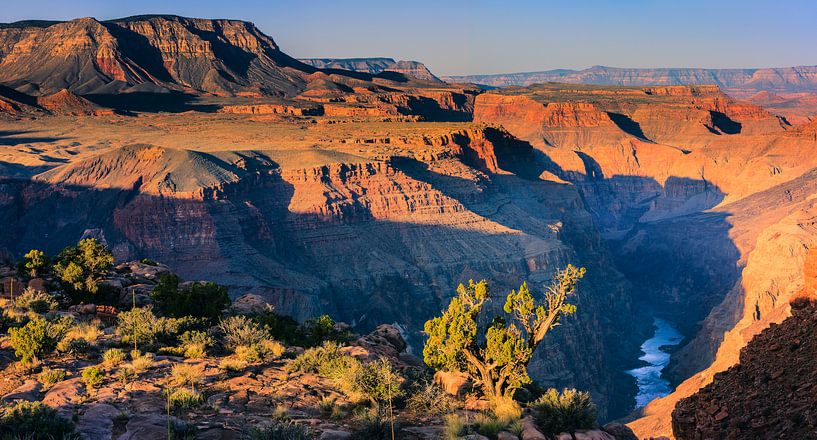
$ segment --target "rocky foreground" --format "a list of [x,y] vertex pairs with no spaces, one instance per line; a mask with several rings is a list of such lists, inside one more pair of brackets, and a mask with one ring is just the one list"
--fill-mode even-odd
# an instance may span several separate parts
[[[78,304],[64,309],[60,305],[70,293],[51,275],[21,280],[11,268],[1,268],[4,325],[11,334],[0,337],[0,356],[3,360],[0,391],[6,412],[31,402],[52,408],[55,412],[49,430],[60,424],[74,430],[67,438],[101,439],[191,438],[210,439],[353,439],[387,438],[393,423],[397,439],[470,438],[545,440],[531,415],[500,422],[490,416],[489,406],[461,375],[437,374],[434,378],[418,358],[407,353],[399,328],[383,324],[364,337],[343,337],[341,346],[325,342],[323,348],[286,347],[272,340],[260,342],[270,351],[227,346],[231,333],[220,324],[206,333],[227,340],[214,343],[201,332],[198,343],[184,342],[177,348],[136,339],[144,349],[125,354],[133,346],[125,310],[137,306],[128,313],[162,306],[162,299],[154,293],[171,273],[166,266],[151,261],[119,263],[100,283],[97,298],[115,305]],[[361,389],[350,390],[348,383],[324,369],[310,370],[313,356],[331,356],[370,366],[386,362],[391,373],[382,380],[395,380],[394,396],[376,398]],[[54,353],[43,351],[40,359],[26,359],[13,334],[25,323],[44,319],[51,323],[71,322]],[[252,293],[235,300],[221,317],[270,316],[270,305]],[[555,436],[561,438],[608,440],[636,438],[625,426],[614,424]],[[339,322],[324,335],[348,335],[348,326]],[[0,416],[0,432],[20,432],[25,425],[11,426]],[[247,323],[238,344],[249,343],[252,325]],[[139,320],[132,332],[149,332]],[[183,322],[163,317],[158,323]],[[54,434],[43,426],[38,435]],[[181,283],[182,290],[196,283]],[[384,405],[390,409],[387,423]],[[184,334],[179,340],[190,341]]]

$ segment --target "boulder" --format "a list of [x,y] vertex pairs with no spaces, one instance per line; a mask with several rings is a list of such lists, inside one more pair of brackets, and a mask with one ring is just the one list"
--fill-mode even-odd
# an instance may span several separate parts
[[[167,437],[167,416],[163,414],[137,414],[130,418],[126,426],[126,432],[117,439],[119,440],[163,439]],[[175,417],[171,416],[170,422],[173,426],[184,427],[185,423]]]
[[27,284],[28,288],[33,289],[39,291],[46,291],[45,283],[46,285],[46,283],[44,279],[40,278],[31,278],[33,279],[29,280]]
[[248,293],[238,298],[232,304],[231,309],[238,314],[254,315],[263,313],[271,307],[269,303],[260,295]]
[[161,276],[171,274],[170,270],[167,266],[158,263],[154,265],[152,264],[147,264],[136,261],[132,261],[118,264],[115,269],[119,273],[124,273],[132,275],[130,276],[141,277],[153,281],[157,281]]
[[638,440],[637,436],[634,433],[630,428],[625,425],[618,423],[608,423],[601,428],[605,431],[610,434],[617,440]]
[[379,326],[372,332],[358,339],[352,343],[350,347],[344,347],[352,352],[348,353],[364,360],[375,360],[381,357],[385,357],[396,363],[400,362],[400,354],[407,346],[398,329],[392,325],[384,324]]
[[466,373],[458,372],[453,372],[437,371],[434,376],[434,381],[448,394],[459,397],[463,396],[471,389],[472,385],[468,375]]
[[69,419],[73,416],[74,405],[82,401],[85,389],[85,387],[80,378],[74,378],[57,383],[51,387],[43,398],[42,402],[47,405],[57,410],[58,414],[64,418]]
[[502,431],[497,434],[497,440],[518,440],[517,436],[509,432],[505,431]]
[[10,297],[12,294],[16,297],[24,292],[26,285],[14,277],[7,277],[2,279],[0,283],[2,286],[2,294],[6,297]]
[[618,440],[610,434],[602,430],[586,430],[584,431],[578,431],[573,434],[574,440]]
[[480,434],[471,434],[464,436],[463,439],[468,440],[489,440],[489,438],[484,436]]
[[318,440],[345,440],[351,438],[351,433],[344,431],[339,430],[327,429],[322,432]]

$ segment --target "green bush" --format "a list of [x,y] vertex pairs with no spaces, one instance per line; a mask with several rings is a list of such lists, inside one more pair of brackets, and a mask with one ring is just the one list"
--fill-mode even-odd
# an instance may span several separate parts
[[61,381],[65,380],[66,374],[65,370],[56,369],[44,368],[39,375],[39,381],[43,386],[47,388]]
[[560,393],[555,389],[551,388],[530,405],[535,419],[542,432],[547,435],[556,435],[562,432],[572,433],[577,430],[594,428],[596,421],[596,408],[589,393],[566,388]]
[[44,252],[34,249],[33,249],[24,255],[23,259],[19,261],[17,271],[18,275],[25,278],[35,278],[43,275],[47,273],[49,269],[50,263]]
[[36,313],[44,313],[51,310],[55,310],[59,306],[59,302],[51,295],[46,292],[41,291],[30,288],[26,288],[24,292],[20,296],[15,299],[16,306]]
[[60,439],[65,440],[73,440],[80,438],[74,431],[74,427],[71,422],[60,417],[55,410],[40,402],[22,402],[5,409],[0,420],[0,438],[7,439],[48,440]]
[[[356,412],[355,416],[355,420],[359,425],[349,438],[352,440],[387,440],[391,439],[391,424],[387,414],[385,408],[375,406],[375,407]],[[395,433],[399,432],[399,427],[396,423],[394,429]]]
[[335,323],[330,316],[324,315],[308,320],[301,324],[289,316],[276,314],[272,309],[262,313],[251,318],[261,326],[267,329],[270,335],[276,340],[281,341],[288,345],[293,345],[307,348],[319,346],[325,342],[331,341],[341,343],[351,341],[353,334],[349,331],[335,330]]
[[485,414],[479,414],[475,416],[473,427],[476,432],[492,440],[496,440],[499,432],[505,430],[508,426],[510,422]]
[[123,363],[126,358],[126,354],[121,350],[117,348],[113,348],[108,350],[103,353],[103,363],[107,368],[111,368],[116,367]]
[[104,374],[99,367],[94,366],[86,368],[82,372],[82,380],[88,388],[96,388],[100,386],[104,380],[105,377]]
[[327,342],[323,346],[309,349],[295,359],[290,365],[290,371],[294,371],[319,374],[331,380],[337,388],[351,399],[356,401],[365,400],[375,404],[403,397],[403,392],[400,385],[405,381],[393,368],[388,360],[382,359],[365,365],[355,358],[341,352],[339,346],[332,342]]
[[70,324],[70,319],[61,319],[53,322],[39,317],[35,317],[24,326],[19,328],[11,328],[9,331],[11,338],[11,345],[14,349],[17,356],[21,357],[21,361],[26,364],[30,363],[39,357],[51,353],[56,346],[57,342],[64,336]]
[[150,295],[161,312],[170,317],[177,317],[190,316],[204,318],[211,321],[219,317],[222,311],[231,304],[226,287],[210,282],[197,282],[179,289],[180,278],[175,275],[163,275]]
[[230,350],[234,350],[239,346],[252,346],[260,344],[263,340],[268,339],[270,336],[266,329],[260,326],[255,322],[243,315],[233,316],[224,319],[219,322],[218,327],[222,334],[225,347]]
[[465,420],[462,416],[455,414],[449,414],[444,417],[443,440],[458,440],[467,433],[468,426]]
[[204,401],[204,397],[198,392],[185,388],[179,388],[168,392],[167,398],[171,410],[183,410],[190,409],[200,406]]
[[410,410],[419,415],[429,417],[439,416],[450,413],[457,408],[457,403],[455,399],[447,393],[437,384],[430,380],[416,384],[408,396],[406,404]]
[[205,357],[208,349],[214,345],[214,340],[205,332],[193,330],[184,332],[180,338],[182,352],[185,358],[195,359]]
[[139,308],[134,308],[128,311],[119,313],[118,317],[117,332],[126,344],[133,344],[135,336],[137,345],[152,349],[161,346],[175,346],[179,344],[181,335],[185,333],[206,327],[206,321],[200,318],[190,317],[172,318],[158,317],[154,314],[151,306]]
[[310,440],[311,438],[309,431],[305,426],[288,421],[275,421],[264,426],[251,429],[248,436],[250,440]]
[[66,247],[59,255],[56,263],[53,268],[55,273],[66,288],[77,294],[95,294],[99,291],[100,283],[106,275],[108,270],[113,266],[113,255],[106,247],[93,238],[82,239],[76,246]]

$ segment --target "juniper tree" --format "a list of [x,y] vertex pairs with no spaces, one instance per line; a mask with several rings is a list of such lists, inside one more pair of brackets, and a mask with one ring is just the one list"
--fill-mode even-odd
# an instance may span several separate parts
[[[547,286],[541,295],[534,295],[524,282],[518,290],[511,291],[505,298],[504,314],[487,319],[481,315],[492,298],[488,284],[485,280],[475,283],[472,279],[467,286],[461,284],[457,289],[457,295],[450,302],[447,310],[440,316],[427,321],[424,328],[428,338],[423,350],[424,360],[427,365],[438,370],[467,372],[473,381],[482,387],[486,396],[492,400],[512,399],[516,390],[531,381],[526,368],[538,346],[550,330],[559,325],[561,316],[575,314],[576,306],[567,302],[570,296],[576,294],[576,285],[586,271],[569,264],[566,268],[557,271],[551,284]],[[488,322],[487,326],[481,326],[480,322]]]

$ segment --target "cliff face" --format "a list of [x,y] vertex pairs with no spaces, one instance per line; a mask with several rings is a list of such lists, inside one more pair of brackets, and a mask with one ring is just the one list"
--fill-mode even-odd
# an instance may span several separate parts
[[[644,88],[548,85],[483,94],[475,102],[475,120],[500,124],[526,140],[551,161],[548,170],[560,179],[574,183],[614,254],[618,268],[633,284],[635,301],[674,321],[688,340],[674,355],[667,376],[680,385],[672,395],[655,401],[643,410],[644,417],[630,424],[639,436],[671,435],[670,414],[677,401],[710,382],[714,374],[736,363],[739,350],[764,328],[787,317],[786,300],[803,285],[800,268],[817,235],[813,225],[814,158],[810,152],[815,144],[806,126],[793,129],[760,108],[729,99],[712,87],[680,87]],[[598,117],[586,118],[572,127],[545,117],[552,102],[586,102],[610,117],[615,126],[597,124]]]
[[[630,405],[631,383],[620,373],[636,349],[642,328],[632,319],[626,281],[615,269],[576,190],[566,185],[534,179],[541,172],[530,146],[495,128],[473,126],[436,135],[385,136],[373,148],[383,158],[324,160],[315,165],[279,165],[276,151],[198,152],[141,145],[116,148],[53,169],[28,181],[7,181],[2,184],[3,221],[10,226],[3,235],[3,246],[16,252],[35,246],[51,252],[87,233],[104,237],[119,259],[145,257],[167,262],[186,279],[211,278],[228,285],[234,293],[257,293],[273,303],[280,312],[303,318],[327,312],[364,330],[389,321],[404,326],[415,354],[422,344],[418,331],[425,320],[442,310],[459,282],[487,278],[498,295],[526,280],[536,287],[547,281],[554,269],[570,262],[587,266],[589,274],[578,301],[579,316],[566,322],[539,353],[529,370],[544,385],[576,386],[593,391],[604,417],[622,415]],[[625,338],[593,330],[606,327],[624,329]]]
[[[690,397],[680,401],[673,412],[673,433],[678,440],[706,438],[743,439],[768,438],[793,439],[813,437],[817,426],[815,385],[817,381],[815,360],[817,353],[817,304],[809,301],[814,299],[813,286],[809,286],[810,294],[791,303],[792,315],[779,324],[773,325],[759,334],[741,351],[739,363],[714,377],[713,382]],[[812,259],[806,269],[810,274],[810,284],[814,284],[814,264]]]

